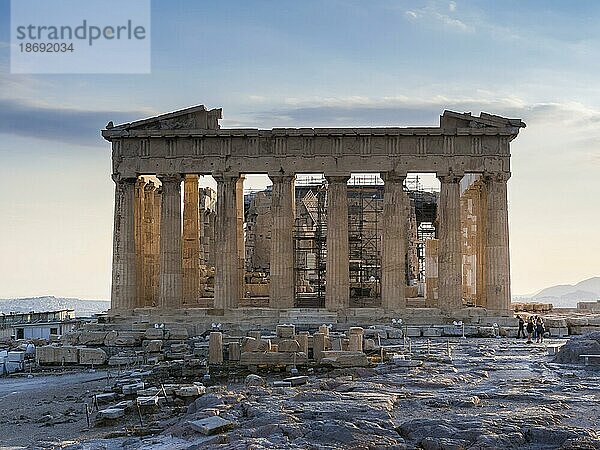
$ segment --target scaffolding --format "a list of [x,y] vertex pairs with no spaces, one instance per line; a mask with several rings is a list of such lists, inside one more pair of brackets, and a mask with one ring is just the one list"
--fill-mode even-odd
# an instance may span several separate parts
[[349,250],[350,306],[357,307],[380,306],[381,296],[380,284],[381,276],[381,252],[382,232],[380,215],[383,210],[383,182],[378,177],[368,177],[360,176],[350,180],[348,188],[348,228]]
[[294,230],[294,265],[295,287],[295,307],[306,308],[325,308],[325,302],[326,238],[327,235],[326,200],[327,191],[324,179],[318,179],[313,181],[303,182],[296,186],[296,214]]

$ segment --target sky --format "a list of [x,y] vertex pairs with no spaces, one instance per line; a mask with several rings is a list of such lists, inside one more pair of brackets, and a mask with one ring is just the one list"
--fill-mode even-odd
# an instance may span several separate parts
[[[443,110],[486,112],[522,119],[528,125],[512,143],[512,176],[509,182],[509,206],[512,294],[531,294],[553,284],[571,284],[600,273],[600,241],[595,230],[600,222],[600,26],[600,1],[535,0],[423,1],[278,0],[230,1],[152,0],[151,73],[135,75],[10,75],[9,1],[0,0],[0,298],[43,295],[109,299],[110,291],[114,186],[110,176],[110,147],[98,133],[110,120],[119,123],[199,104],[223,108],[223,127],[340,126],[436,126]],[[246,187],[264,187],[263,177],[250,177]]]

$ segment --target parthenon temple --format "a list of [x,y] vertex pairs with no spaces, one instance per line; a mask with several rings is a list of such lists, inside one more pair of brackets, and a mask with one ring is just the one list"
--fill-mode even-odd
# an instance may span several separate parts
[[[208,110],[201,105],[121,125],[108,124],[101,135],[112,144],[112,164],[115,195],[111,316],[120,319],[137,315],[194,317],[206,320],[287,323],[300,316],[318,321],[356,322],[361,318],[401,318],[437,317],[444,320],[511,316],[507,186],[510,175],[510,143],[525,125],[522,121],[484,113],[477,115],[444,111],[438,127],[306,128],[253,129],[220,127],[221,109]],[[245,176],[253,174],[268,175],[271,185],[262,190],[245,189]],[[439,182],[439,191],[421,184],[422,173]],[[203,184],[205,178],[216,182],[216,190]]]

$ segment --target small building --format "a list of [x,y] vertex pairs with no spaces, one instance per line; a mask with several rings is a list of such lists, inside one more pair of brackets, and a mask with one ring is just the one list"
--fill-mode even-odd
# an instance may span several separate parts
[[0,334],[4,336],[13,336],[17,339],[49,339],[50,335],[61,335],[74,329],[81,321],[75,318],[75,314],[73,309],[63,309],[65,310],[39,312],[0,314]]

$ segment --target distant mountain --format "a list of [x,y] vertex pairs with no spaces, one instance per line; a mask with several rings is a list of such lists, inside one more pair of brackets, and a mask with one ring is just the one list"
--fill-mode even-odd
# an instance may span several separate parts
[[578,302],[583,301],[594,301],[600,299],[600,277],[593,277],[572,285],[557,285],[546,288],[533,295],[528,298],[521,296],[515,297],[513,301],[551,303],[556,307],[576,307]]
[[42,297],[7,299],[0,299],[0,313],[7,314],[11,312],[17,312],[21,313],[34,311],[37,312],[52,311],[66,309],[74,309],[77,317],[88,316],[108,310],[110,306],[110,301],[102,300],[84,300],[76,298],[59,298],[52,296],[44,296]]

